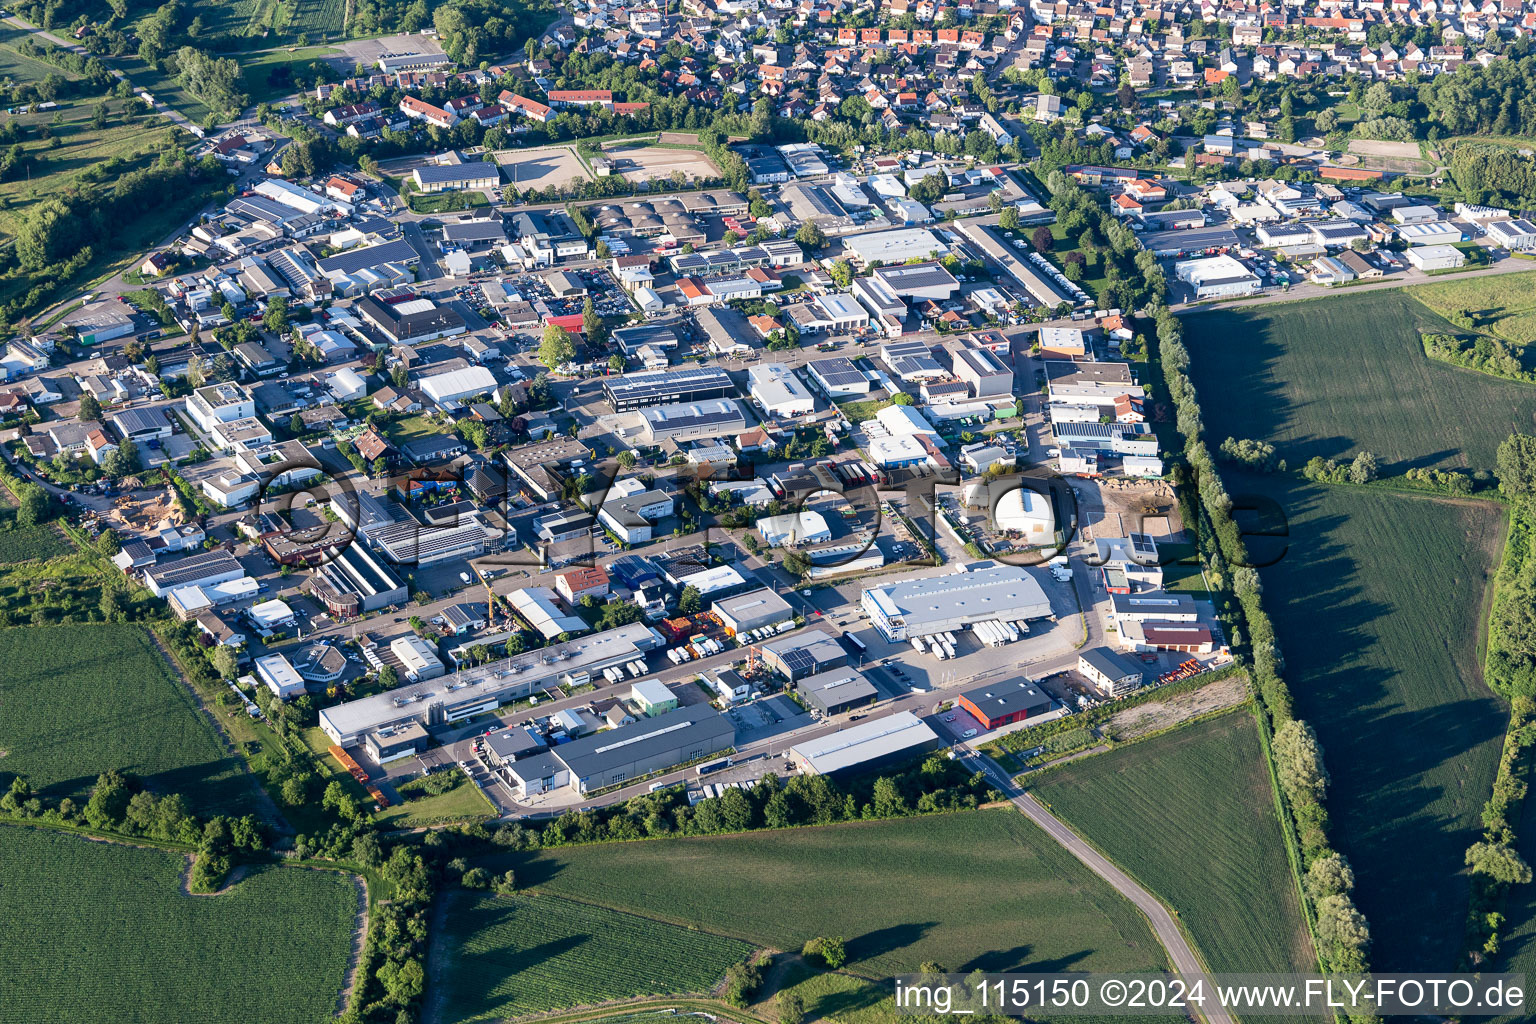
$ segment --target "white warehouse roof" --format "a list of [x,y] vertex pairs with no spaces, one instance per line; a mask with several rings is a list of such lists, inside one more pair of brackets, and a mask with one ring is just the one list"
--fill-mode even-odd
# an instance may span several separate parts
[[420,382],[421,390],[436,402],[450,401],[467,396],[492,391],[498,386],[495,377],[486,367],[473,366],[426,378]]
[[903,711],[824,736],[804,741],[791,749],[808,774],[829,774],[911,749],[937,746],[939,741],[935,731],[910,711]]

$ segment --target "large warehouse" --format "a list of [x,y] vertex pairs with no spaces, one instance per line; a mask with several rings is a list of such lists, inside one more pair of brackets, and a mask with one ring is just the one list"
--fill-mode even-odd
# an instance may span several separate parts
[[571,788],[581,794],[623,783],[658,771],[723,753],[735,745],[735,731],[730,721],[707,704],[696,704],[581,738],[557,747],[553,752],[569,771]]
[[747,421],[739,404],[734,399],[722,398],[713,400],[652,406],[641,410],[641,435],[648,443],[657,444],[716,438],[741,433],[747,429]]
[[1193,287],[1197,299],[1230,297],[1254,294],[1261,290],[1262,285],[1260,279],[1242,263],[1230,255],[1224,254],[1212,257],[1182,261],[1175,264],[1173,269],[1177,278]]
[[234,556],[222,550],[201,553],[146,568],[144,575],[146,587],[157,597],[163,597],[171,591],[182,587],[214,585],[246,576],[244,568]]
[[490,711],[504,703],[534,694],[551,685],[581,685],[605,669],[644,659],[647,652],[665,647],[665,639],[651,627],[635,623],[508,658],[422,684],[412,684],[321,710],[319,724],[332,741],[345,747],[360,743],[366,734],[415,720],[427,727],[444,725]]
[[889,264],[904,264],[907,260],[916,258],[927,259],[937,254],[942,255],[948,252],[948,247],[926,228],[914,227],[849,236],[843,242],[859,266],[869,266],[874,263]]
[[332,614],[345,617],[378,610],[392,604],[402,604],[409,598],[406,586],[388,566],[374,557],[362,543],[331,548],[328,561],[317,569],[305,583],[304,589],[323,602]]
[[790,753],[802,773],[832,776],[870,771],[911,758],[939,747],[941,742],[935,731],[910,711],[903,711],[827,735],[803,741],[791,748]]
[[631,411],[649,406],[697,401],[735,396],[736,389],[727,372],[719,367],[696,366],[687,368],[679,367],[663,371],[636,373],[604,378],[602,386],[606,397],[615,412]]
[[779,363],[768,363],[751,367],[748,373],[750,394],[760,405],[767,415],[780,418],[793,418],[815,412],[815,400],[807,388],[799,380],[791,369]]
[[1021,567],[996,566],[942,576],[910,579],[863,590],[860,607],[886,638],[893,642],[961,629],[974,622],[993,620],[1009,622],[1045,618],[1052,614],[1050,604],[1038,582]]

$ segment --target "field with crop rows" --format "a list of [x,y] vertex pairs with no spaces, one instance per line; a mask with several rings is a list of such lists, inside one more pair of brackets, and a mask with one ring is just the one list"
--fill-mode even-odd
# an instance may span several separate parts
[[1062,766],[1030,782],[1029,789],[1100,850],[1179,911],[1180,918],[1213,971],[1297,973],[1316,969],[1283,843],[1270,783],[1251,712],[1240,709],[1166,734]]
[[131,1020],[167,1024],[237,1020],[245,1024],[311,1024],[334,1014],[352,947],[359,899],[352,883],[339,873],[272,867],[257,869],[220,896],[190,897],[182,889],[188,861],[181,854],[89,841],[80,837],[19,827],[3,827],[0,834],[0,932],[8,937],[6,970],[0,973],[0,1016],[9,1024],[119,1024]]
[[1165,956],[1136,910],[1016,811],[999,809],[910,819],[700,838],[599,845],[549,851],[515,861],[520,884],[781,949],[798,948],[817,934],[845,936],[851,971],[876,977],[914,970],[924,961],[938,961],[953,970],[1143,970],[1163,967]]
[[234,757],[226,754],[210,724],[183,683],[175,677],[144,628],[138,626],[96,624],[0,629],[0,706],[5,710],[0,716],[0,778],[19,773],[52,798],[83,795],[101,772],[113,767],[135,773],[159,791],[182,791],[197,809],[247,813],[253,793]]
[[513,897],[457,890],[448,897],[447,929],[454,949],[443,965],[445,1020],[460,1022],[493,1020],[642,995],[706,993],[721,979],[729,965],[745,959],[753,950],[748,943],[543,894],[523,893]]
[[1213,448],[1228,436],[1271,441],[1294,470],[1313,456],[1335,458],[1368,449],[1383,461],[1383,473],[1395,475],[1413,467],[1493,468],[1496,448],[1512,431],[1531,431],[1536,410],[1536,387],[1502,380],[1427,359],[1420,343],[1420,331],[1455,333],[1459,331],[1400,290],[1383,290],[1244,309],[1223,309],[1184,317],[1193,380],[1201,394],[1206,433]]
[[1470,313],[1480,328],[1521,346],[1536,342],[1536,277],[1529,273],[1473,277],[1418,286],[1408,291],[1410,295],[1442,316],[1451,316],[1463,311]]
[[1391,971],[1457,961],[1460,943],[1468,890],[1463,871],[1463,851],[1478,837],[1480,808],[1491,789],[1505,721],[1501,707],[1482,683],[1478,641],[1486,616],[1485,602],[1504,536],[1501,509],[1489,503],[1455,502],[1346,487],[1320,487],[1278,477],[1233,476],[1229,489],[1270,495],[1284,509],[1289,523],[1288,547],[1276,565],[1262,570],[1266,606],[1274,620],[1298,716],[1312,722],[1324,747],[1332,781],[1327,800],[1339,846],[1358,874],[1357,901],[1372,925],[1374,969]]

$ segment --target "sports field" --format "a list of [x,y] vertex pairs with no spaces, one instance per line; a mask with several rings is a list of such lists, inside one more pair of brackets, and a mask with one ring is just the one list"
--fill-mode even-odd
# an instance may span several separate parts
[[590,176],[582,162],[573,149],[567,146],[551,146],[542,148],[497,150],[491,157],[502,169],[504,183],[519,190],[540,189],[551,187],[564,187],[578,181],[590,180]]
[[158,791],[184,793],[198,811],[250,812],[253,790],[234,757],[226,754],[211,725],[181,681],[175,678],[147,632],[140,626],[96,624],[0,629],[0,708],[0,778],[19,773],[51,799],[85,794],[101,772],[114,768],[137,774]]
[[1336,458],[1367,449],[1381,458],[1383,474],[1395,475],[1413,467],[1493,468],[1497,445],[1513,431],[1531,431],[1536,410],[1536,386],[1501,380],[1427,359],[1420,343],[1420,330],[1455,334],[1458,330],[1400,290],[1385,290],[1249,308],[1222,309],[1183,317],[1193,380],[1200,392],[1207,436],[1213,447],[1229,436],[1269,440],[1295,470],[1313,456]]
[[1337,844],[1357,871],[1357,901],[1372,926],[1372,968],[1383,971],[1420,969],[1458,961],[1469,888],[1462,873],[1464,851],[1480,833],[1479,811],[1492,786],[1506,716],[1480,679],[1479,639],[1486,616],[1485,600],[1503,541],[1503,519],[1499,506],[1299,483],[1293,477],[1230,477],[1229,489],[1267,494],[1283,507],[1289,522],[1288,548],[1277,564],[1262,570],[1266,607],[1274,620],[1298,716],[1315,725],[1333,781],[1327,798]]
[[1297,973],[1317,969],[1284,848],[1271,787],[1251,712],[1239,710],[1052,770],[1030,783],[1030,790],[1087,839],[1174,908],[1212,971]]
[[221,895],[193,897],[183,891],[188,860],[181,854],[90,841],[79,837],[20,827],[0,827],[0,932],[17,940],[7,944],[7,969],[0,973],[0,1018],[11,1024],[237,1021],[253,1024],[307,1024],[330,1017],[336,1010],[352,948],[359,901],[354,885],[339,873],[295,868],[259,867]]
[[453,955],[444,958],[440,1019],[461,1022],[494,1020],[643,995],[707,993],[722,979],[729,965],[746,959],[754,949],[749,943],[534,892],[509,896],[456,890],[448,896],[446,926],[454,944]]
[[937,961],[952,970],[1144,970],[1164,966],[1165,955],[1136,910],[1016,811],[999,809],[891,821],[797,829],[705,838],[594,845],[545,852],[517,866],[519,882],[538,889],[780,949],[797,949],[817,934],[846,937],[850,971],[875,978],[916,969],[925,961]]

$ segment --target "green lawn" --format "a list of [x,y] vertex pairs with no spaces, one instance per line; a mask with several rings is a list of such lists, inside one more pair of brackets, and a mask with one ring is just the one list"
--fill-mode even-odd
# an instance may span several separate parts
[[1443,316],[1451,316],[1463,311],[1471,314],[1478,328],[1521,346],[1536,342],[1536,278],[1529,273],[1473,277],[1415,287],[1410,293],[1421,302]]
[[643,995],[707,993],[723,976],[729,965],[746,959],[754,948],[745,942],[544,894],[524,893],[512,896],[457,890],[448,895],[446,926],[453,952],[442,962],[444,1019],[457,1022],[488,1021]]
[[1252,713],[1239,710],[1052,770],[1030,783],[1030,789],[1081,834],[1174,908],[1213,972],[1296,973],[1317,970],[1284,847],[1273,796]]
[[1278,563],[1262,570],[1266,606],[1274,620],[1298,716],[1314,724],[1325,751],[1332,782],[1327,798],[1336,844],[1355,866],[1358,903],[1372,925],[1372,967],[1387,972],[1457,962],[1468,895],[1462,854],[1480,833],[1479,812],[1492,784],[1506,716],[1482,682],[1478,640],[1486,617],[1485,599],[1503,540],[1503,516],[1496,505],[1423,498],[1356,488],[1307,485],[1276,477],[1233,477],[1227,482],[1233,493],[1263,493],[1277,501],[1288,518],[1288,545]]
[[1420,330],[1455,334],[1457,330],[1401,290],[1383,290],[1243,309],[1222,309],[1184,317],[1193,380],[1200,392],[1207,435],[1213,448],[1228,436],[1269,440],[1294,469],[1313,456],[1336,458],[1367,449],[1382,459],[1384,473],[1398,474],[1413,466],[1493,468],[1497,446],[1511,432],[1532,429],[1536,408],[1536,387],[1502,380],[1428,359],[1421,348]]
[[916,969],[923,961],[938,961],[953,970],[1149,970],[1163,967],[1166,956],[1135,909],[1014,810],[997,809],[882,822],[805,828],[715,837],[597,845],[549,851],[516,862],[519,881],[546,891],[778,949],[797,949],[816,934],[846,937],[851,971],[874,978]]
[[0,693],[0,778],[21,774],[50,799],[83,796],[101,772],[114,768],[135,773],[157,790],[182,792],[199,811],[250,812],[254,794],[235,757],[227,754],[212,727],[141,626],[100,624],[0,629]]
[[0,1016],[9,1024],[120,1024],[124,1022],[240,1022],[244,1024],[311,1024],[334,1014],[352,949],[358,901],[352,882],[338,873],[294,868],[260,867],[220,896],[186,896],[183,886],[189,863],[184,855],[91,841],[75,836],[17,827],[0,827],[0,931],[16,940],[8,943],[8,968],[0,974]]
[[16,47],[20,41],[30,36],[28,32],[8,24],[0,24],[0,81],[10,80],[16,83],[39,82],[53,72],[68,80],[73,80],[78,77],[69,71],[35,58],[24,56]]
[[173,74],[167,74],[133,56],[112,59],[109,63],[124,73],[136,90],[147,89],[158,102],[167,104],[179,114],[200,125],[210,112],[208,107],[185,90]]
[[271,101],[296,93],[292,75],[296,72],[308,78],[307,67],[316,60],[340,55],[343,51],[328,46],[312,46],[304,48],[280,48],[245,54],[239,57],[243,90],[248,93],[252,104]]
[[408,828],[450,821],[481,820],[495,816],[495,808],[482,792],[460,773],[456,773],[459,782],[454,788],[442,794],[432,795],[415,792],[400,793],[408,800],[388,808],[376,818],[390,828]]

